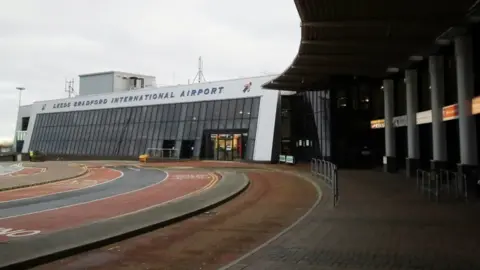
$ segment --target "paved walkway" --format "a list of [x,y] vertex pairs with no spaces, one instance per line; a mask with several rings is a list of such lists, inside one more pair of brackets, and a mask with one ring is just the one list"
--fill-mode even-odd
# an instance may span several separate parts
[[[324,192],[322,201],[311,214],[292,229],[262,249],[238,262],[228,269],[234,270],[245,269],[340,269],[344,270],[365,269],[480,269],[480,210],[478,205],[450,204],[437,204],[430,202],[415,191],[412,181],[398,175],[391,175],[370,171],[343,171],[339,173],[341,197],[339,205],[335,210],[331,206],[331,196],[328,188],[321,185]],[[306,177],[310,174],[303,172]]]
[[[87,173],[86,167],[78,166],[69,166],[69,162],[49,161],[45,162],[21,162],[25,168],[25,173],[19,172],[12,175],[8,175],[0,176],[0,191],[24,187],[63,180],[64,179],[70,179]],[[28,168],[33,168],[46,169],[43,171],[29,170]]]

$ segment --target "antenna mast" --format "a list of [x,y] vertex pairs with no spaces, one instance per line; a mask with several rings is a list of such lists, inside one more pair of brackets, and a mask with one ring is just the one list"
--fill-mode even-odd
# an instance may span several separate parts
[[198,71],[193,80],[193,83],[197,82],[199,83],[206,82],[206,80],[203,73],[203,61],[201,56],[200,55],[198,62]]
[[65,80],[65,92],[68,93],[68,97],[70,98],[75,96],[76,94],[75,90],[74,89],[74,79],[70,79],[72,80]]

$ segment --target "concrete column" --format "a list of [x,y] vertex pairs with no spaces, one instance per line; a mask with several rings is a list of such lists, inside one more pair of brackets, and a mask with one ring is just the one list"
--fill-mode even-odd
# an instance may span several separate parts
[[478,177],[476,168],[478,164],[476,133],[476,125],[474,117],[472,114],[471,101],[474,94],[474,83],[472,45],[472,41],[471,36],[459,36],[455,38],[455,51],[456,65],[457,83],[458,105],[460,148],[460,164],[458,164],[458,172],[465,175],[467,180],[467,186],[464,186],[463,183],[459,183],[459,188],[463,190],[465,188],[471,192],[478,188],[477,181]]
[[445,123],[443,120],[444,92],[445,85],[444,84],[444,56],[430,56],[429,61],[429,70],[431,89],[431,99],[432,121],[432,135],[433,159],[431,162],[431,169],[436,170],[446,168],[447,158],[447,144]]
[[460,146],[461,164],[474,166],[478,165],[476,131],[476,126],[474,117],[472,115],[471,101],[474,96],[474,82],[472,46],[471,36],[460,36],[455,38],[455,49],[456,65],[457,83],[458,105],[459,126]]
[[408,177],[413,177],[416,175],[416,171],[419,166],[420,151],[419,148],[419,138],[417,122],[418,100],[418,85],[417,70],[406,70],[405,74],[406,92],[407,126],[408,152],[408,157],[406,161],[406,171]]
[[394,83],[392,79],[387,79],[383,81],[384,98],[385,130],[385,147],[386,153],[383,161],[384,165],[384,171],[389,172],[395,172],[397,167],[396,165],[395,136],[395,132],[393,124],[394,110]]

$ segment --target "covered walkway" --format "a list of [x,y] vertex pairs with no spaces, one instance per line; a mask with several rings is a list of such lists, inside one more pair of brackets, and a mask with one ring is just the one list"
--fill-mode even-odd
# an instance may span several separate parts
[[[290,270],[295,269],[334,269],[347,270],[370,269],[440,269],[480,269],[480,234],[477,229],[480,227],[479,204],[466,205],[461,203],[437,203],[430,202],[415,191],[414,181],[407,182],[403,176],[391,175],[373,171],[350,171],[340,171],[341,198],[337,208],[331,208],[329,188],[322,186],[323,198],[320,204],[300,223],[265,247],[248,256],[229,268],[233,270],[260,269]],[[303,171],[298,173],[311,178],[309,172]]]

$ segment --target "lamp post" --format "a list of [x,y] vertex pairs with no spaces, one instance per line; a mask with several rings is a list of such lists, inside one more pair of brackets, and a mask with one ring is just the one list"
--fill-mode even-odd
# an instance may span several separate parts
[[26,90],[25,89],[24,87],[16,87],[16,88],[19,92],[19,104],[18,106],[20,110],[21,103],[22,91]]

